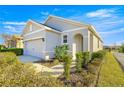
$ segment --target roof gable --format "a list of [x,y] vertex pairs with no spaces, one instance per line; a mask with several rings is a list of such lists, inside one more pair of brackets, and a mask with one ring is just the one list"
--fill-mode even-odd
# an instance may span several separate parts
[[35,31],[39,29],[44,29],[44,26],[43,25],[32,20],[28,20],[28,21],[25,26],[22,34],[25,34],[30,32],[30,27],[32,24],[32,31]]
[[79,28],[86,27],[92,32],[95,34],[93,35],[95,35],[102,41],[101,37],[100,36],[92,25],[88,24],[86,24],[75,21],[67,19],[61,17],[53,16],[50,15],[47,19],[44,24],[47,26],[51,27],[58,30],[62,32],[63,31],[73,29]]
[[82,24],[78,22],[72,21],[64,18],[53,16],[49,16],[47,20],[46,20],[44,24],[48,26],[58,30],[62,32],[63,31],[72,29],[79,28],[85,26],[86,26],[86,24]]

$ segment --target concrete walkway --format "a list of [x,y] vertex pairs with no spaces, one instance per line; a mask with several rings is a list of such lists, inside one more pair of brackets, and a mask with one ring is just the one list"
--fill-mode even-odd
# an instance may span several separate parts
[[18,58],[21,62],[26,63],[33,62],[41,60],[40,58],[32,56],[24,55],[20,56],[18,56]]
[[[50,68],[47,67],[37,63],[33,63],[33,64],[36,68],[36,71],[39,72],[47,72],[51,74],[52,76],[57,77],[58,77],[63,74],[64,70],[64,68],[63,64],[61,64],[54,66]],[[76,70],[72,67],[75,67],[75,62],[73,62],[71,66],[71,71],[72,71]]]
[[[18,56],[19,60],[24,63],[31,63],[29,62],[33,63],[34,68],[35,67],[36,67],[36,71],[39,72],[47,72],[51,74],[52,76],[57,77],[63,74],[64,70],[64,68],[63,63],[57,65],[50,68],[37,63],[34,63],[33,62],[41,60],[42,59],[32,56],[28,56],[24,55],[22,56]],[[72,68],[71,71],[72,71],[76,70],[72,67],[75,67],[75,62],[72,62],[71,67]]]
[[114,52],[113,54],[123,67],[124,67],[124,53],[120,53]]
[[[53,75],[57,77],[63,74],[64,70],[64,65],[62,64],[57,65],[50,68],[53,70],[52,75]],[[75,67],[75,63],[74,61],[71,65],[71,71],[72,71],[76,70],[72,67]]]
[[52,73],[53,71],[54,70],[50,68],[37,63],[33,63],[33,66],[37,67],[36,68],[36,72],[45,72]]

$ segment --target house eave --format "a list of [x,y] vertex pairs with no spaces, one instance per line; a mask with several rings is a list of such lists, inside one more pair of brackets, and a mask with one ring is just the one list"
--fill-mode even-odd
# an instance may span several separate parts
[[94,27],[91,25],[89,25],[88,28],[92,33],[94,33],[97,38],[99,38],[102,43],[103,43],[103,41],[100,36],[96,31]]
[[[72,25],[72,23],[79,26],[83,26],[91,29],[90,31],[91,31],[99,38],[102,43],[103,41],[100,36],[96,31],[94,27],[93,26],[89,24],[85,24],[75,21],[68,19],[56,16],[50,15],[49,15],[45,22],[44,23],[44,24],[48,22],[47,21],[51,18],[57,18],[65,21],[66,22],[70,22]],[[70,31],[71,31],[71,30],[70,29]],[[64,32],[64,31],[63,30],[63,32]]]

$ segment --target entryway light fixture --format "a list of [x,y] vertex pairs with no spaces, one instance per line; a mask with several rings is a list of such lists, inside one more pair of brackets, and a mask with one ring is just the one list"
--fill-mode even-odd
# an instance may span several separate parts
[[42,38],[43,43],[45,40],[45,38]]

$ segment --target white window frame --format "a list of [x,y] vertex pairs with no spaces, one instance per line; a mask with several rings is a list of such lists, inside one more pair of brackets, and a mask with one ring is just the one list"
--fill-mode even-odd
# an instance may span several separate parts
[[[62,44],[67,44],[68,44],[68,34],[63,34],[62,37]],[[64,42],[64,36],[67,36],[67,42],[65,43]]]

